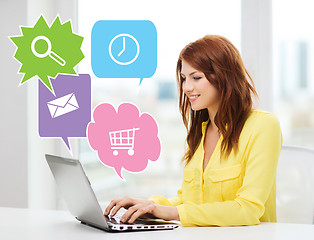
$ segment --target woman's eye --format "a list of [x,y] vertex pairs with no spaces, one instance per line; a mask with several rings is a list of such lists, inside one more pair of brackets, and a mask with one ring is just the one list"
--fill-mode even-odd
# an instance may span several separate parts
[[186,78],[181,76],[181,80],[184,81],[186,80]]
[[194,77],[194,80],[198,80],[202,78],[200,77]]

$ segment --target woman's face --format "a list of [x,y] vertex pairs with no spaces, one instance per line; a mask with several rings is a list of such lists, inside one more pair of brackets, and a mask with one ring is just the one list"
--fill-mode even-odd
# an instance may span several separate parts
[[188,63],[184,60],[182,60],[181,77],[182,77],[183,85],[182,84],[183,91],[189,100],[191,105],[191,107],[194,111],[201,110],[206,108],[209,110],[213,110],[218,108],[219,100],[219,95],[217,89],[208,81],[203,72],[201,72],[194,68]]

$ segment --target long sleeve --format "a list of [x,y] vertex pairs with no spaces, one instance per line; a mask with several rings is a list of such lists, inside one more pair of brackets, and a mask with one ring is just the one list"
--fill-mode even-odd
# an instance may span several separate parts
[[235,199],[225,201],[209,203],[197,204],[191,201],[187,201],[177,206],[182,225],[197,225],[202,226],[215,225],[222,226],[245,225],[252,225],[260,223],[260,219],[263,215],[265,210],[265,204],[276,183],[276,173],[277,165],[282,145],[282,135],[278,119],[273,114],[267,114],[264,118],[259,121],[252,131],[247,147],[248,155],[244,168],[245,168],[242,186],[237,190]]
[[176,206],[182,204],[182,189],[180,189],[177,191],[177,195],[175,197],[168,199],[161,195],[155,195],[149,198],[150,201],[151,199],[154,203],[167,206]]

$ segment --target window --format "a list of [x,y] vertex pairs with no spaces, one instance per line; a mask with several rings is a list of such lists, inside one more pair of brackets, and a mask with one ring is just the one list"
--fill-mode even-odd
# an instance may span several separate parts
[[313,66],[313,57],[314,51],[313,47],[314,39],[314,35],[311,30],[314,17],[311,10],[313,9],[313,2],[305,0],[298,1],[292,0],[287,1],[281,0],[273,0],[273,52],[274,74],[274,111],[279,118],[281,123],[285,145],[294,145],[314,148],[314,73],[310,67]]
[[[94,0],[88,1],[78,0],[78,14],[79,34],[84,36],[82,48],[86,58],[80,63],[80,73],[90,73],[92,80],[93,107],[102,102],[108,102],[117,107],[123,102],[128,101],[136,104],[142,112],[149,112],[156,120],[159,127],[159,135],[162,145],[161,156],[157,162],[150,161],[145,171],[137,174],[121,171],[127,182],[122,182],[112,169],[101,164],[98,159],[97,155],[89,146],[87,139],[80,140],[80,158],[99,200],[108,201],[116,197],[127,195],[137,197],[146,198],[154,194],[161,194],[167,197],[174,196],[181,185],[183,164],[179,164],[184,152],[186,132],[178,109],[175,74],[177,58],[182,48],[190,42],[209,34],[216,34],[226,36],[240,51],[241,31],[241,0],[203,1],[168,1],[165,6],[158,1],[146,1],[142,0],[128,1],[108,1]],[[93,75],[90,63],[90,36],[93,25],[99,20],[140,20],[152,20],[156,27],[158,39],[158,65],[155,75],[149,79],[144,79],[138,93],[139,79],[99,79]]]

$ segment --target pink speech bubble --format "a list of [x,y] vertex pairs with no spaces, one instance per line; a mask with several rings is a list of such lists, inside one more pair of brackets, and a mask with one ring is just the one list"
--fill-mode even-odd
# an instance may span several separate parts
[[87,134],[89,143],[92,148],[97,151],[100,161],[107,166],[113,167],[118,175],[123,179],[121,172],[123,168],[131,172],[139,172],[144,170],[148,164],[148,160],[155,161],[159,158],[161,150],[161,145],[158,136],[158,127],[156,122],[153,117],[146,113],[141,114],[137,106],[130,103],[124,103],[119,106],[117,112],[111,104],[107,103],[101,103],[95,109],[93,115],[94,122],[90,122],[87,128]]

